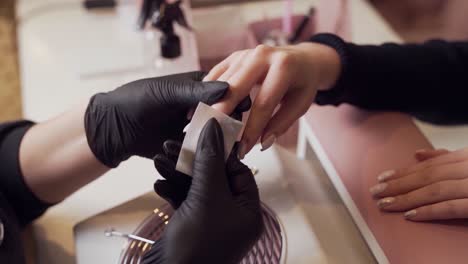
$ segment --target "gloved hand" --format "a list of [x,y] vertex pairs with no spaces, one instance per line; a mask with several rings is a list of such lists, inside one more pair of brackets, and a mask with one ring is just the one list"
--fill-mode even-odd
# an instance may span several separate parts
[[[188,124],[187,115],[189,110],[196,107],[200,101],[210,105],[221,99],[228,90],[229,85],[224,82],[201,82],[204,73],[198,72],[185,73],[156,78],[144,79],[126,84],[113,91],[106,93],[100,93],[93,96],[90,101],[85,114],[85,129],[89,145],[96,158],[109,167],[113,168],[118,166],[120,162],[125,160],[134,155],[150,158],[161,152],[162,143],[168,139],[181,139],[184,127]],[[250,99],[246,98],[235,111],[242,112],[250,109]]]
[[[195,156],[192,182],[184,199],[170,220],[162,237],[144,257],[142,264],[155,264],[166,263],[175,264],[198,263],[237,263],[244,257],[260,236],[263,230],[263,222],[260,209],[259,193],[251,171],[237,159],[235,155],[231,155],[227,162],[224,161],[224,148],[222,131],[216,119],[211,119],[204,127],[199,140]],[[170,187],[170,180],[175,172],[175,163],[170,153],[166,159],[157,159],[155,162],[160,173],[168,179],[165,183],[166,187]],[[171,193],[179,193],[176,188]],[[178,187],[172,184],[172,188]]]
[[[157,154],[154,158],[154,166],[165,180],[157,180],[154,185],[154,189],[157,194],[168,202],[175,209],[179,208],[183,201],[185,201],[192,182],[192,177],[180,172],[175,169],[180,151],[182,147],[182,143],[174,140],[169,140],[163,143],[163,148],[164,154]],[[228,160],[230,164],[234,162],[237,144],[236,144],[231,153],[232,159],[231,156]],[[241,162],[237,160],[237,164],[244,166]],[[228,177],[229,180],[234,177]]]

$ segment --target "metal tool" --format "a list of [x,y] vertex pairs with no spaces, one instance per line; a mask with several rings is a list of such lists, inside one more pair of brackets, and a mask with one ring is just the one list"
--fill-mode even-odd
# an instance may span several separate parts
[[115,236],[122,237],[135,240],[141,241],[146,243],[153,244],[156,242],[142,237],[131,234],[122,233],[115,230],[115,229],[111,227],[107,229],[106,229],[104,233],[106,237],[110,237]]
[[254,176],[255,176],[259,173],[259,169],[257,167],[251,166],[253,167],[249,167],[249,168],[251,171],[253,175]]

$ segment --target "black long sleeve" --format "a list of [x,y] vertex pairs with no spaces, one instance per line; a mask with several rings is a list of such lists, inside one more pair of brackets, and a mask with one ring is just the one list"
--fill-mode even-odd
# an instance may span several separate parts
[[28,121],[19,121],[8,123],[0,124],[0,195],[4,197],[15,214],[20,226],[23,227],[41,215],[50,205],[39,200],[28,187],[24,181],[19,162],[19,148],[22,139],[27,130],[34,124]]
[[312,37],[311,41],[327,45],[338,51],[342,64],[342,72],[335,86],[331,90],[318,93],[316,102],[321,105],[328,104],[338,105],[342,103],[349,103],[368,110],[398,111],[410,114],[425,121],[442,124],[453,124],[468,123],[468,42],[448,42],[440,40],[434,40],[421,44],[385,44],[377,46],[371,45],[357,45],[345,42],[337,36],[330,34],[319,34]]

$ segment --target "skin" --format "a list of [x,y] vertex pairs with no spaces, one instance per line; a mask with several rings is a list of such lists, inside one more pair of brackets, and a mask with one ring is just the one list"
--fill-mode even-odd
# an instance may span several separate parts
[[[231,88],[223,100],[213,107],[230,114],[238,102],[250,93],[254,86],[259,85],[260,87],[247,122],[238,155],[242,159],[260,138],[264,150],[270,147],[278,136],[282,134],[301,116],[305,113],[313,102],[317,91],[330,89],[337,80],[341,71],[341,65],[339,57],[335,50],[324,45],[313,43],[301,43],[303,44],[280,47],[272,47],[261,45],[254,49],[235,52],[212,69],[204,80],[217,80],[229,82]],[[452,152],[442,149],[417,151],[415,156],[419,162],[415,165],[397,170],[391,175],[386,171],[387,178],[380,180],[383,185],[371,188],[371,192],[382,210],[390,212],[405,212],[405,216],[408,220],[419,221],[464,218],[468,218],[468,148]]]
[[20,147],[20,166],[26,183],[32,191],[40,200],[50,203],[56,203],[61,201],[83,186],[97,178],[109,170],[109,168],[99,162],[89,148],[86,137],[84,125],[84,115],[87,104],[83,104],[71,110],[62,114],[55,118],[36,125],[29,129],[22,141]]
[[443,149],[433,150],[422,150],[415,153],[418,163],[409,167],[395,170],[394,173],[385,179],[379,181],[385,187],[379,192],[373,194],[377,201],[378,206],[384,211],[393,212],[405,212],[405,218],[412,221],[420,221],[454,219],[463,219],[468,218],[468,148],[451,152]]
[[[232,86],[226,97],[215,107],[229,114],[241,100],[247,96],[255,85],[260,84],[260,89],[255,99],[243,138],[239,155],[243,157],[261,137],[264,149],[272,145],[271,136],[276,137],[284,133],[291,124],[306,112],[315,97],[317,91],[329,89],[336,81],[341,71],[341,67],[338,54],[332,49],[323,45],[310,43],[282,47],[270,47],[261,45],[254,49],[236,52],[214,68],[205,79],[226,81]],[[109,169],[95,158],[87,143],[83,120],[86,103],[51,120],[32,127],[25,135],[20,147],[20,165],[26,183],[40,200],[51,203],[59,202],[83,186],[102,175]],[[408,220],[417,221],[468,218],[468,148],[451,152],[442,149],[436,150],[422,150],[415,153],[418,163],[409,167],[395,170],[392,174],[381,180],[379,188],[372,188],[372,192],[382,210],[392,212],[405,212],[405,216]],[[273,113],[279,105],[278,111]]]
[[277,137],[284,133],[296,120],[306,112],[314,101],[317,91],[330,88],[336,81],[341,70],[339,57],[335,50],[327,46],[314,43],[303,43],[282,47],[272,47],[264,45],[260,45],[253,49],[235,52],[226,59],[213,68],[205,78],[205,81],[217,80],[229,82],[231,88],[223,100],[213,106],[219,110],[230,114],[237,104],[244,98],[249,95],[255,85],[261,86],[255,99],[248,119],[239,150],[239,157],[243,158],[251,149],[260,138],[264,150],[272,145]]

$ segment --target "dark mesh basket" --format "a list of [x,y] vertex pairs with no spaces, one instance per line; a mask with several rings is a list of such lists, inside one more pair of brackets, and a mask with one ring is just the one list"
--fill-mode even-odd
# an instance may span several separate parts
[[[283,244],[281,227],[273,212],[264,204],[262,204],[262,214],[265,226],[265,229],[259,240],[240,263],[245,264],[280,264]],[[159,239],[163,233],[164,229],[174,212],[171,206],[166,203],[160,208],[155,209],[152,214],[145,219],[137,228],[133,234],[155,241]],[[139,264],[142,257],[151,247],[151,244],[133,240],[128,240],[121,253],[119,264]]]

